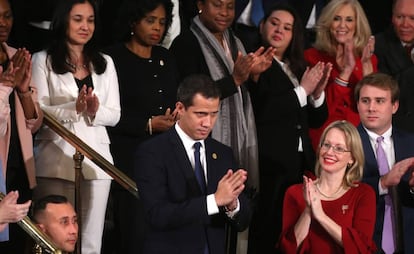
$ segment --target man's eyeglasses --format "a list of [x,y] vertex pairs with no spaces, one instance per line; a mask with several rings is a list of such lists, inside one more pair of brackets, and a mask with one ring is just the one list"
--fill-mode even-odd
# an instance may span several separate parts
[[328,151],[331,147],[333,151],[333,152],[337,154],[341,154],[345,152],[350,152],[350,151],[345,149],[344,147],[332,145],[328,143],[322,143],[321,146],[321,150],[323,150]]

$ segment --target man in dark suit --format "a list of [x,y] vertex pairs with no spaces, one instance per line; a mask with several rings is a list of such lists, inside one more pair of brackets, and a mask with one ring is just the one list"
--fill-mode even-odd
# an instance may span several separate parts
[[[225,225],[231,226],[240,231],[248,227],[251,215],[250,203],[243,192],[248,173],[242,169],[232,171],[237,168],[230,148],[209,137],[219,112],[220,94],[217,84],[212,81],[210,77],[203,75],[191,75],[183,80],[178,90],[176,107],[179,119],[174,127],[168,131],[141,144],[136,152],[135,170],[136,182],[144,207],[146,219],[149,225],[149,231],[146,235],[144,253],[200,253],[225,254]],[[199,141],[201,144],[199,164],[195,152],[195,146]],[[202,171],[202,181],[197,178],[198,168]]]
[[[363,145],[366,161],[365,161],[363,181],[371,185],[377,193],[377,216],[374,234],[374,239],[381,253],[414,253],[414,245],[412,238],[414,231],[414,174],[413,170],[414,160],[414,135],[399,130],[392,126],[392,115],[397,111],[399,103],[398,99],[399,91],[397,82],[389,74],[375,73],[364,77],[355,88],[355,97],[361,122],[358,128]],[[378,146],[382,147],[385,153],[390,170],[386,173],[380,171],[378,155],[380,153]],[[393,230],[385,236],[384,223],[387,206],[391,208]],[[386,239],[394,240],[388,250],[385,245]],[[376,143],[379,137],[383,142]],[[388,203],[387,199],[392,200],[392,205]]]
[[375,35],[375,54],[378,59],[378,67],[379,71],[392,75],[399,83],[401,94],[399,108],[394,117],[394,125],[407,131],[414,133],[414,90],[412,85],[412,81],[414,69],[413,54],[412,46],[414,46],[414,22],[412,18],[414,15],[414,0],[395,0],[392,11],[392,25],[383,32]]

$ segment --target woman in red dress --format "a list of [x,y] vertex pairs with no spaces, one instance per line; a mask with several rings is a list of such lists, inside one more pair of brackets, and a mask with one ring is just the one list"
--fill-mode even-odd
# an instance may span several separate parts
[[328,124],[336,120],[347,120],[356,126],[359,122],[359,117],[353,97],[353,91],[356,84],[363,76],[377,71],[377,57],[373,55],[374,47],[374,38],[371,34],[371,30],[363,9],[357,0],[335,0],[328,3],[324,8],[317,22],[316,28],[317,34],[315,44],[310,48],[305,51],[305,60],[312,66],[320,62],[330,62],[333,66],[329,80],[325,90],[327,103],[329,112],[329,116],[325,123],[322,127],[315,129],[310,129],[310,135],[314,149],[316,148],[322,132]]
[[313,179],[304,176],[303,184],[293,185],[286,191],[283,208],[283,217],[282,234],[279,244],[283,253],[312,253],[337,254],[341,253],[354,254],[373,253],[376,249],[373,239],[376,211],[376,199],[374,190],[369,185],[360,182],[363,173],[364,155],[361,140],[357,130],[352,124],[346,121],[335,121],[328,126],[323,133],[319,146],[318,155],[315,171],[317,178]]

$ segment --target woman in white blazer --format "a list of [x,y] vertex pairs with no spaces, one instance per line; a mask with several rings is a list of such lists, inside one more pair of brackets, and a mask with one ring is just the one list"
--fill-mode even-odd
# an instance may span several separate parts
[[[109,161],[113,162],[109,147],[110,140],[106,131],[106,126],[115,126],[120,118],[120,107],[117,75],[112,59],[108,56],[96,51],[95,41],[96,8],[92,0],[68,0],[61,1],[55,12],[51,28],[54,39],[49,49],[33,54],[33,82],[38,85],[38,96],[41,108],[51,114],[67,128]],[[75,150],[71,145],[47,127],[43,127],[36,136],[35,147],[35,158],[37,169],[38,186],[34,193],[36,199],[49,194],[59,194],[65,196],[74,203],[74,179],[75,175],[73,157]],[[111,177],[85,157],[82,170],[84,179],[81,184],[82,226],[81,230],[83,254],[100,253],[105,218],[105,214],[111,181]]]

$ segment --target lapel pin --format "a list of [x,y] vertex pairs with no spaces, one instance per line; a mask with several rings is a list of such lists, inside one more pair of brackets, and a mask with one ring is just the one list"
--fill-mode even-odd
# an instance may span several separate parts
[[342,205],[342,213],[345,214],[346,210],[350,207],[347,205]]
[[159,61],[160,66],[164,66],[164,61],[162,60]]
[[216,153],[212,153],[212,157],[215,161],[217,158],[217,154]]

